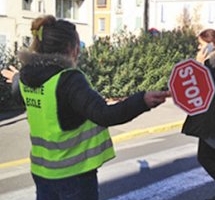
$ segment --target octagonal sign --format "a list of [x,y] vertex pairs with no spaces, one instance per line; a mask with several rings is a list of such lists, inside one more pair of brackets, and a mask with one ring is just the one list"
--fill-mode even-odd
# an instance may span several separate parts
[[208,110],[209,107],[214,95],[214,84],[210,72],[208,68],[192,59],[189,59],[182,62],[176,64],[173,69],[169,81],[169,88],[172,94],[173,99],[174,103],[190,115],[194,115],[202,113]]

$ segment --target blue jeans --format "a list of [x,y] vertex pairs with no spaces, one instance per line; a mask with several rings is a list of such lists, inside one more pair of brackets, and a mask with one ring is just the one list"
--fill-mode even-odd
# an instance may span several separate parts
[[97,174],[97,170],[94,170],[89,172],[75,176],[66,178],[53,180],[51,179],[45,179],[40,177],[33,174],[32,175],[33,178],[36,186],[36,196],[37,196],[36,200],[98,200],[98,185]]

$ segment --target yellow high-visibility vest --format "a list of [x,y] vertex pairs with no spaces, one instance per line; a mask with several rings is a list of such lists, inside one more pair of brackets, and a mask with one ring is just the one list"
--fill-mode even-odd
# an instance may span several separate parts
[[107,128],[99,126],[88,119],[80,126],[74,130],[64,131],[61,128],[58,120],[57,107],[56,90],[59,79],[62,72],[60,72],[44,83],[41,87],[35,88],[31,88],[25,85],[20,80],[20,88],[26,107],[29,125],[30,127],[30,133],[32,145],[31,154],[31,170],[33,174],[50,179],[56,179],[68,177],[83,173],[98,168],[105,162],[115,157],[115,154],[109,132]]

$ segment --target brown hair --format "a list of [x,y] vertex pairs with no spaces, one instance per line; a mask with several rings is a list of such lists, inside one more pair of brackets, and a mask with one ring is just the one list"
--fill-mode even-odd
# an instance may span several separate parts
[[57,20],[54,16],[50,15],[46,15],[46,16],[37,18],[32,22],[31,29],[33,36],[34,36],[32,44],[30,47],[30,50],[33,51],[40,53],[48,53],[48,54],[52,53],[67,54],[68,52],[68,47],[70,47],[73,49],[78,45],[80,44],[79,38],[78,34],[76,30],[76,26],[72,23],[61,19]]
[[213,29],[206,29],[202,31],[201,31],[198,36],[199,37],[204,41],[208,43],[212,42],[215,46],[215,30]]

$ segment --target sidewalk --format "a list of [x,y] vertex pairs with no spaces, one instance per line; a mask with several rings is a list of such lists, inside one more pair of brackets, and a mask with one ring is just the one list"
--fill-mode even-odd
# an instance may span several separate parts
[[181,109],[177,106],[174,103],[172,98],[168,98],[165,103],[149,111],[144,113],[133,120],[132,121],[122,125],[119,125],[110,127],[110,129],[111,135],[115,136],[114,139],[115,142],[121,140],[126,140],[130,138],[145,134],[153,133],[166,132],[176,129],[180,131],[187,114]]
[[23,113],[24,113],[24,108],[14,108],[12,109],[8,109],[4,111],[1,110],[0,113],[0,121],[1,121],[5,120],[10,119],[19,115]]
[[26,115],[24,111],[22,110],[16,110],[12,111],[8,111],[3,113],[0,113],[0,127],[12,124],[18,122],[18,121],[26,119]]
[[[127,123],[120,125],[110,127],[110,129],[111,135],[118,139],[122,139],[122,137],[127,138],[129,134],[129,137],[134,137],[141,134],[161,132],[166,132],[176,128],[180,130],[181,126],[185,119],[186,115],[186,113],[174,104],[172,98],[168,98],[165,103],[149,111],[142,114],[133,120]],[[14,123],[15,123],[21,120],[25,120],[26,118],[26,114],[24,113],[17,113],[17,115],[13,115],[13,113],[3,113],[5,114],[0,114],[0,127]]]

